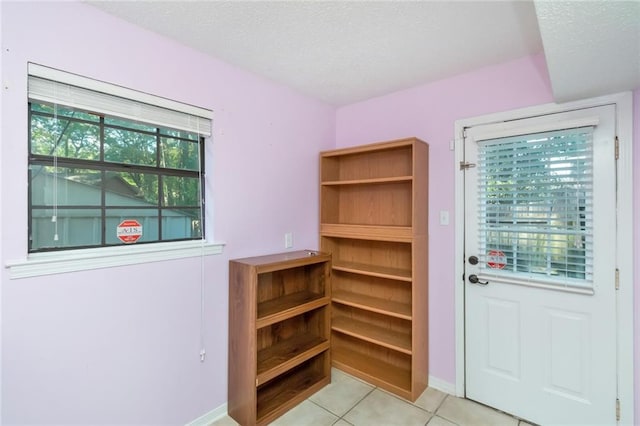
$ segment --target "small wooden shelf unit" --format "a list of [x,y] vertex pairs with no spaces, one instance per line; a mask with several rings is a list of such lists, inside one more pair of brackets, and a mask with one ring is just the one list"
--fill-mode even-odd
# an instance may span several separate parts
[[269,423],[330,382],[330,329],[331,255],[307,250],[264,256],[231,260],[229,266],[229,345],[228,414],[242,425],[261,425]]
[[334,366],[414,402],[428,385],[428,246],[428,145],[417,138],[406,139],[323,152],[320,158],[320,231],[321,251],[332,254],[332,332],[331,336],[332,362]]

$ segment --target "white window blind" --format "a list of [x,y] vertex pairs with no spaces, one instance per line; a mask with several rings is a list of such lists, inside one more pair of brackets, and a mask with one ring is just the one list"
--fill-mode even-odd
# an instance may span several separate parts
[[[515,273],[521,279],[537,280],[561,286],[591,287],[593,253],[592,242],[593,173],[592,148],[593,126],[509,137],[478,142],[479,225],[480,251],[483,255],[483,273]],[[491,256],[498,257],[502,264],[491,263]]]
[[206,109],[107,83],[35,64],[29,64],[28,94],[30,99],[53,104],[59,104],[80,109],[142,122],[159,126],[194,132],[204,136],[210,136],[212,129],[211,119],[212,111]]

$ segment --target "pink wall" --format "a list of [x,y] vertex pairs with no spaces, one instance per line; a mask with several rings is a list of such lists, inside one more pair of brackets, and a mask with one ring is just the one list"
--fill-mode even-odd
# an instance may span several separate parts
[[[552,102],[552,94],[543,54],[495,66],[344,107],[338,109],[336,117],[336,146],[342,147],[411,136],[416,136],[430,143],[430,225],[429,265],[430,301],[429,308],[430,372],[432,376],[454,385],[456,377],[455,358],[454,285],[454,253],[455,223],[445,226],[439,225],[439,212],[446,209],[453,219],[454,209],[454,178],[456,171],[453,152],[449,146],[454,137],[454,122],[459,119]],[[635,94],[635,141],[640,142],[640,89]],[[635,294],[636,315],[635,330],[640,330],[640,284],[636,283]],[[640,182],[637,176],[635,190],[636,218],[640,210]],[[640,422],[640,391],[636,390],[635,417]],[[640,389],[640,357],[636,356],[636,389]],[[636,171],[640,166],[640,147],[636,151]],[[636,245],[635,265],[640,265],[640,251]],[[640,354],[640,338],[636,337],[636,354]],[[636,242],[640,240],[640,227],[636,227]]]
[[210,179],[208,219],[216,241],[228,242],[223,255],[206,257],[206,362],[200,363],[200,258],[14,280],[9,280],[7,270],[2,267],[2,424],[184,424],[226,403],[227,355],[227,265],[230,258],[284,251],[284,232],[293,232],[295,249],[317,248],[317,152],[334,147],[335,109],[278,85],[232,67],[105,14],[86,4],[63,2],[2,2],[2,129],[0,135],[0,203],[3,207],[0,226],[2,263],[25,257],[27,247],[26,222],[27,107],[26,62],[31,61],[214,110],[214,134],[207,147],[207,174]]

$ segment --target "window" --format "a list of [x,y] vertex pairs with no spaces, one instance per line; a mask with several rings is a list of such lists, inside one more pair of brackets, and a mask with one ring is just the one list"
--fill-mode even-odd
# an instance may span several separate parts
[[[173,241],[200,240],[204,238],[204,136],[209,134],[210,120],[146,103],[151,96],[115,86],[109,88],[144,98],[144,102],[104,93],[80,86],[30,75],[29,80],[29,252],[35,252]],[[82,77],[70,75],[72,80],[86,82]],[[95,82],[103,86],[107,83]]]
[[573,280],[573,286],[588,286],[591,280],[592,248],[593,167],[592,152],[592,127],[573,129],[481,141],[478,145],[479,166],[480,228],[481,253],[494,253],[501,260],[508,259],[503,270],[526,276],[545,277],[549,279]]

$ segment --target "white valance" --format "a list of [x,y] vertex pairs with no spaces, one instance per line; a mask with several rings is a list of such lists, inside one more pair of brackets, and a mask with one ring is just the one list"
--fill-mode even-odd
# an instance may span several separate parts
[[29,99],[54,104],[58,104],[89,111],[171,128],[197,133],[204,136],[210,136],[212,131],[212,111],[202,108],[82,76],[30,63],[28,69],[28,89]]

